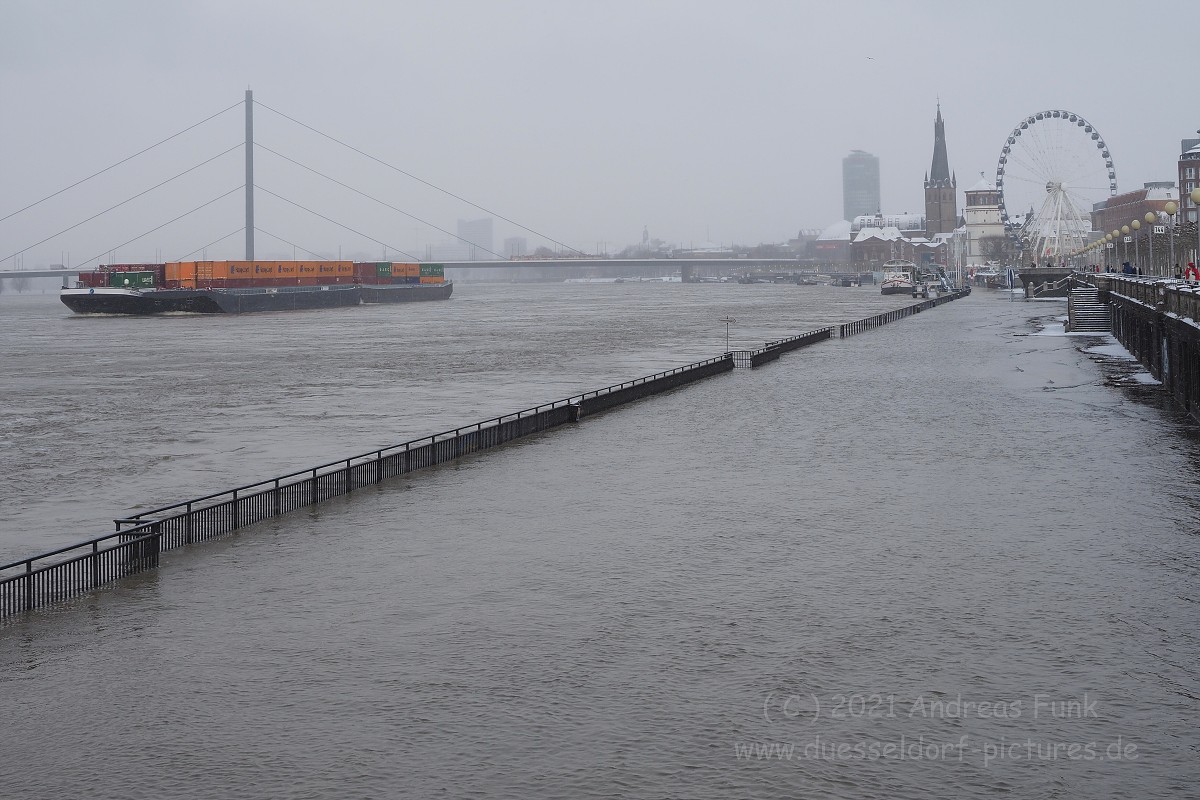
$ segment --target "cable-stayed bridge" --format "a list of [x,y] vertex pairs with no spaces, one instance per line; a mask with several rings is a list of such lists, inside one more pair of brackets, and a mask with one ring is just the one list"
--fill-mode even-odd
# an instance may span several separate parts
[[[129,247],[240,191],[245,195],[245,224],[188,252],[169,253],[166,258],[136,258],[132,261],[180,261],[196,257],[209,249],[240,234],[245,236],[244,259],[256,260],[255,239],[258,233],[318,260],[342,260],[340,254],[323,253],[255,224],[255,192],[268,196],[311,217],[314,222],[319,219],[382,248],[382,260],[427,261],[386,240],[388,234],[363,230],[351,220],[335,218],[338,212],[313,208],[314,202],[288,196],[288,191],[280,186],[265,186],[255,181],[255,153],[261,151],[373,204],[388,216],[438,232],[467,246],[486,257],[505,258],[478,242],[472,242],[379,196],[384,190],[367,191],[254,139],[254,108],[261,108],[350,152],[359,160],[366,160],[374,172],[402,178],[512,226],[553,246],[555,250],[569,256],[585,256],[583,252],[557,239],[441,187],[281,111],[254,100],[251,89],[242,100],[135,153],[20,208],[0,216],[0,234],[15,240],[14,226],[25,223],[30,211],[55,198],[70,194],[96,178],[133,162],[171,141],[243,105],[245,116],[245,139],[161,181],[36,240],[12,244],[0,252],[0,277],[47,277],[91,270],[106,258],[112,262],[117,251],[129,252]],[[72,260],[68,269],[20,270],[22,255],[51,243],[62,243],[71,232],[121,209],[128,214],[131,202],[155,193],[155,202],[161,203],[162,189],[241,147],[245,161],[245,181],[186,211],[130,237],[124,236],[89,258]],[[400,226],[390,220],[385,228],[392,234]],[[165,214],[156,207],[151,213]]]

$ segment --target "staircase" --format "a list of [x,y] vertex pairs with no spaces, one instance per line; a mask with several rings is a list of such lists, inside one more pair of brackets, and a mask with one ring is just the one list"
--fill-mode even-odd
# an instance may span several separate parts
[[1099,290],[1094,287],[1087,286],[1069,290],[1068,298],[1068,332],[1111,332],[1111,308],[1099,301]]

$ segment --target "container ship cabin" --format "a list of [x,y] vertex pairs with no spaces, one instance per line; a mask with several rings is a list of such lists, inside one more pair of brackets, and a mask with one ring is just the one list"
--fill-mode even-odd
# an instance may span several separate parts
[[392,303],[449,299],[453,290],[452,282],[445,280],[443,264],[417,263],[330,261],[189,261],[160,264],[106,264],[91,272],[81,273],[74,287],[61,289],[61,301],[75,313],[148,314],[171,312],[234,313],[337,307],[373,303]]

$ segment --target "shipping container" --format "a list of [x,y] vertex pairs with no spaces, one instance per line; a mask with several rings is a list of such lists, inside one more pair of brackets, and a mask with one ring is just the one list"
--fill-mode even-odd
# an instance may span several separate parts
[[182,287],[194,286],[197,271],[196,262],[174,262],[165,265],[165,281],[170,284],[177,284]]
[[423,277],[444,276],[444,264],[422,263],[419,268],[419,275]]
[[419,280],[421,284],[441,284],[445,282],[444,276],[420,276]]
[[155,273],[152,271],[141,271],[137,272],[112,272],[108,273],[108,286],[113,287],[138,288],[149,288],[155,286]]
[[393,266],[391,262],[381,262],[376,264],[376,277],[391,277],[393,273],[392,268]]

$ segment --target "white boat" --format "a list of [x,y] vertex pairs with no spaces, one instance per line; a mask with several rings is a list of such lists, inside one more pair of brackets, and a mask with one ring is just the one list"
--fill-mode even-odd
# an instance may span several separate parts
[[882,265],[883,278],[881,284],[881,295],[898,294],[912,294],[915,288],[917,268],[914,262],[902,260],[889,260]]

